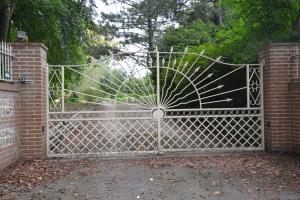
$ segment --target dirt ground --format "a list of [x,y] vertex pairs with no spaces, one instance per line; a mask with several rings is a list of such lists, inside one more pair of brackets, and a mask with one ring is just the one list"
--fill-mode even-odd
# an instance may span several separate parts
[[134,199],[173,200],[208,199],[300,199],[300,156],[295,155],[273,154],[218,154],[214,155],[169,158],[164,156],[147,158],[105,160],[101,159],[75,160],[56,159],[52,160],[39,160],[28,162],[20,162],[0,172],[0,199],[55,199],[70,200],[77,199],[130,200]]

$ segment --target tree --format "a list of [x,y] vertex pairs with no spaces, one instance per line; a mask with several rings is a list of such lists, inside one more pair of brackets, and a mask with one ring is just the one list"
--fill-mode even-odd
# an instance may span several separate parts
[[184,51],[184,50],[187,46],[191,47],[195,46],[199,46],[205,43],[214,43],[215,41],[215,37],[216,33],[218,30],[218,26],[217,26],[212,23],[204,23],[203,21],[199,20],[197,21],[196,21],[192,24],[188,26],[184,26],[176,28],[172,27],[168,28],[166,31],[158,41],[158,45],[160,50],[165,51],[169,51],[172,46],[175,52],[176,51]]
[[237,2],[233,0],[224,0],[224,5],[230,13],[230,19],[226,27],[218,33],[218,39],[223,53],[230,52],[230,55],[227,56],[231,62],[240,62],[249,63],[251,62],[258,63],[258,54],[259,50],[264,44],[272,42],[288,42],[299,41],[300,37],[299,31],[294,27],[296,23],[300,7],[300,2],[297,0],[292,0],[288,1],[284,0],[276,0],[272,1],[264,0],[258,0],[254,1],[250,0],[242,0]]
[[131,44],[135,43],[141,45],[146,49],[150,51],[154,49],[156,44],[157,39],[165,29],[170,25],[175,23],[178,16],[183,13],[188,1],[186,0],[142,0],[138,1],[128,0],[122,0],[118,1],[114,0],[103,0],[105,3],[110,4],[118,3],[123,5],[120,13],[116,14],[106,14],[102,13],[102,19],[100,22],[105,28],[110,30],[114,33],[116,37],[125,39],[124,40],[125,45],[129,43]]
[[[286,42],[299,41],[300,37],[300,2],[296,0],[276,0],[272,1],[266,0],[225,0],[219,1],[199,0],[199,7],[205,7],[204,2],[208,3],[207,6],[212,8],[207,10],[205,15],[200,12],[193,12],[199,8],[191,9],[189,18],[190,22],[184,23],[179,27],[175,29],[168,29],[166,33],[160,38],[160,44],[164,49],[168,49],[172,46],[176,47],[180,46],[180,50],[184,50],[184,46],[189,46],[195,50],[205,50],[213,56],[223,56],[223,60],[233,63],[258,63],[258,52],[262,45],[271,42]],[[214,16],[214,7],[221,3],[222,11],[222,25],[215,20],[209,20],[204,16]],[[205,25],[202,30],[193,31],[196,26],[195,20],[201,20]],[[196,36],[191,39],[184,38],[191,38],[192,33]],[[208,35],[202,33],[212,33]],[[215,6],[211,3],[217,3]],[[195,41],[194,44],[189,41]]]
[[[197,7],[207,7],[201,12],[194,12],[199,8],[192,8],[189,13],[187,9],[187,16],[185,23],[180,23],[180,26],[175,28],[169,28],[162,36],[159,41],[159,45],[162,49],[167,50],[173,46],[175,51],[183,51],[185,46],[189,46],[189,52],[200,52],[205,49],[205,55],[214,58],[222,56],[222,61],[230,63],[258,63],[258,56],[259,50],[264,44],[272,42],[291,42],[300,40],[300,2],[297,0],[275,0],[271,1],[267,0],[222,0],[221,4],[222,12],[222,24],[215,20],[214,13],[214,4],[204,4],[210,0],[199,0]],[[241,70],[231,76],[227,79],[223,79],[227,90],[233,89],[238,85],[245,85],[245,71]],[[219,77],[234,69],[216,65],[210,69],[214,70],[214,76]],[[196,69],[200,71],[205,69],[209,64],[200,62],[203,60],[199,60],[190,71],[194,72]],[[242,106],[244,99],[237,96],[233,99],[239,99],[233,102],[237,105]],[[175,79],[174,88],[181,90],[180,86],[185,86],[186,82],[182,81],[180,85]],[[190,63],[195,60],[192,56],[191,58],[186,58]],[[163,71],[161,77],[168,76]],[[197,98],[190,95],[189,99]],[[219,6],[221,1],[218,1]],[[166,79],[171,80],[171,77]]]
[[88,45],[88,30],[93,30],[95,25],[93,19],[95,15],[95,5],[93,0],[28,0],[24,1],[20,1],[16,4],[15,11],[12,17],[13,22],[12,24],[10,33],[11,41],[17,41],[16,34],[18,30],[26,31],[30,42],[43,42],[48,48],[48,62],[51,64],[67,64],[82,63],[86,62],[86,58]]
[[17,1],[18,0],[1,0],[0,5],[0,41],[7,41],[8,39],[12,15],[14,11]]
[[105,55],[109,55],[111,52],[116,53],[118,52],[119,41],[105,37],[102,31],[103,30],[100,25],[97,25],[95,29],[96,30],[91,31],[93,30],[88,31],[89,40],[88,47],[88,53],[91,58],[98,59]]
[[223,18],[225,17],[225,12],[223,12],[224,8],[222,8],[222,0],[192,0],[189,5],[185,12],[186,16],[183,20],[180,20],[180,24],[184,25],[193,24],[196,20],[201,20],[206,23],[212,23],[216,25],[222,25],[224,20]]

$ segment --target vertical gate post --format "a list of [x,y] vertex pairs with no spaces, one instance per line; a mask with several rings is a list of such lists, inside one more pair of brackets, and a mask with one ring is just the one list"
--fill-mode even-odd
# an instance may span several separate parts
[[297,59],[300,55],[297,50],[300,46],[300,43],[275,43],[267,45],[261,49],[259,59],[263,66],[264,103],[263,101],[264,109],[264,120],[265,144],[266,150],[273,151],[296,152],[300,152],[300,151],[293,148],[296,146],[300,146],[300,126],[294,124],[300,124],[300,118],[298,113],[300,112],[300,85],[296,93],[294,86],[292,91],[290,88],[291,83],[299,81],[300,76],[296,77],[299,70],[297,67]]
[[[160,68],[159,51],[157,47],[156,48],[156,73],[157,89],[157,109],[160,109],[161,105],[160,98]],[[158,149],[159,153],[161,150],[161,130],[160,132],[161,128],[161,119],[158,119]]]
[[249,110],[250,106],[250,86],[249,88],[250,80],[250,76],[249,65],[247,65],[246,68],[246,80],[247,94],[247,107]]
[[64,87],[65,79],[65,70],[64,66],[61,66],[61,104],[62,110],[60,111],[65,112],[65,104],[64,106],[65,100],[64,102],[65,98],[64,95],[65,85]]
[[46,61],[47,57],[47,49],[43,44],[37,43],[11,43],[11,44],[15,58],[12,63],[13,77],[13,81],[15,81],[19,84],[20,92],[16,104],[20,121],[19,126],[20,153],[21,159],[41,159],[46,157],[46,145],[47,123],[47,75],[47,65]]

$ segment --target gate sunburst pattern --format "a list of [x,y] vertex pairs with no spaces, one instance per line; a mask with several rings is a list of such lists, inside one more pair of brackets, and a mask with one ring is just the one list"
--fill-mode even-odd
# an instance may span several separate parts
[[230,64],[223,62],[221,57],[213,59],[205,55],[204,51],[197,53],[189,53],[187,48],[184,52],[174,52],[171,48],[171,52],[161,52],[157,50],[150,52],[127,53],[108,56],[85,65],[67,65],[49,66],[49,116],[48,139],[48,155],[53,157],[70,156],[97,156],[134,153],[152,153],[175,151],[225,150],[263,150],[263,123],[261,103],[262,99],[262,79],[261,66],[257,64]]

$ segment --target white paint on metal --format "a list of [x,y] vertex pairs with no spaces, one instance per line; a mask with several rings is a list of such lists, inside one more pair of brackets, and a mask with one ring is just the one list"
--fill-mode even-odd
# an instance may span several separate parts
[[[130,154],[141,154],[180,151],[237,151],[260,150],[264,149],[262,95],[262,67],[257,64],[229,64],[221,61],[221,57],[213,59],[201,53],[178,52],[173,52],[173,47],[170,52],[159,52],[157,48],[152,52],[143,52],[112,55],[101,59],[90,64],[59,66],[50,66],[49,77],[48,150],[48,157],[103,156]],[[235,86],[228,86],[224,80],[234,75],[239,70],[246,70],[245,85]],[[81,91],[78,86],[81,82],[64,85],[66,76],[83,77],[95,84],[86,86],[90,91]],[[99,69],[100,74],[105,69],[111,78],[106,77],[102,74],[96,79],[86,70],[90,65]],[[222,67],[231,67],[232,70],[220,75],[213,70]],[[123,72],[118,71],[114,73],[103,67],[103,63],[109,63],[110,69],[123,69],[128,70]],[[234,106],[238,97],[246,100],[244,105]],[[75,95],[77,99],[75,104],[68,100]],[[199,65],[203,62],[208,63],[206,67]],[[155,71],[155,80],[152,79]]]
[[0,80],[5,81],[11,81],[12,79],[12,61],[14,57],[12,54],[12,47],[7,43],[2,41],[0,45]]

